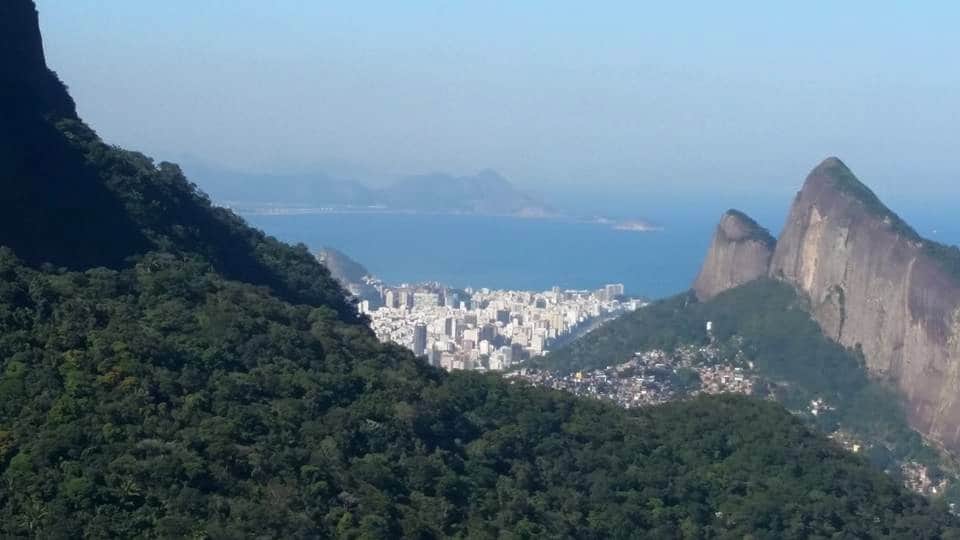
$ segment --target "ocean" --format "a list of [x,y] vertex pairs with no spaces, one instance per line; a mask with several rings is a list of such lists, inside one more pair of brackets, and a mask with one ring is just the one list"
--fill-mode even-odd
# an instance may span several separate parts
[[[628,295],[657,299],[687,290],[695,279],[724,206],[714,204],[661,206],[661,212],[652,216],[665,230],[654,232],[619,231],[607,225],[564,220],[452,215],[370,214],[244,215],[251,224],[286,242],[303,243],[315,250],[325,246],[337,248],[366,267],[370,272],[391,284],[437,281],[455,287],[482,287],[527,290],[546,290],[553,286],[577,289],[594,289],[608,283],[624,283]],[[960,242],[960,222],[949,205],[904,205],[901,215],[926,237],[950,244]],[[783,223],[790,202],[786,200],[753,205],[746,209],[776,236]]]
[[454,215],[344,214],[250,215],[244,216],[251,224],[286,242],[307,244],[313,251],[325,246],[337,248],[362,264],[373,274],[389,283],[436,281],[455,287],[482,287],[524,290],[546,290],[553,286],[576,289],[594,289],[608,283],[624,283],[628,295],[659,298],[687,290],[695,277],[707,248],[718,216],[674,224],[656,232],[615,231],[612,226],[563,220]]

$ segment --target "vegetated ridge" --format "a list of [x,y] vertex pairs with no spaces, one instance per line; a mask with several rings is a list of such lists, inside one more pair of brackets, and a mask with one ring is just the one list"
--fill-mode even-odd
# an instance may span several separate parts
[[707,398],[636,413],[471,373],[449,375],[430,368],[405,351],[377,342],[327,271],[302,246],[288,247],[250,228],[230,212],[216,208],[172,166],[105,144],[77,118],[64,88],[44,64],[35,8],[31,0],[8,0],[0,4],[0,72],[4,76],[0,174],[8,204],[30,205],[22,213],[4,205],[0,260],[0,534],[5,537],[305,538],[572,537],[803,537],[836,535],[933,538],[954,534],[957,522],[942,508],[910,494],[854,456],[839,450],[774,404],[736,397]]

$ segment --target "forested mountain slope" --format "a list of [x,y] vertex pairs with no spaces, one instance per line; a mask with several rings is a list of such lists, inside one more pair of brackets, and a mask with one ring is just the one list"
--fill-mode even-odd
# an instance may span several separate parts
[[174,167],[106,145],[77,118],[62,86],[42,63],[36,14],[30,0],[6,0],[0,9],[0,70],[8,83],[0,109],[4,119],[0,176],[4,190],[0,269],[0,536],[43,538],[320,538],[557,537],[770,538],[827,536],[938,538],[955,534],[957,523],[943,508],[907,492],[857,458],[816,435],[775,404],[734,397],[706,398],[636,413],[483,375],[445,373],[429,368],[405,351],[378,343],[325,270],[303,247],[288,247],[248,227],[232,213],[213,207]]
[[324,267],[318,265],[305,247],[289,248],[244,224],[234,213],[212,206],[208,198],[183,176],[178,166],[168,163],[156,164],[146,156],[106,144],[76,116],[74,104],[56,75],[45,66],[36,12],[31,1],[9,0],[0,5],[1,60],[0,71],[4,85],[0,90],[0,173],[3,179],[0,219],[0,245],[10,246],[22,260],[31,264],[49,263],[77,270],[93,266],[122,267],[128,259],[156,249],[207,261],[226,277],[271,287],[274,293],[292,302],[323,303],[348,318],[355,314]]

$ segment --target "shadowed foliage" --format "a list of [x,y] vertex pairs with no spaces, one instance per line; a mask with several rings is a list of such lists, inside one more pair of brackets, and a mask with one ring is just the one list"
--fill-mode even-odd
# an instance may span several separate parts
[[[898,488],[891,480],[807,429],[777,405],[736,397],[707,398],[634,413],[485,375],[437,372],[397,347],[379,344],[327,273],[302,246],[288,247],[247,226],[231,212],[213,207],[173,166],[107,145],[77,119],[29,92],[5,96],[0,111],[21,124],[4,132],[2,179],[29,211],[4,213],[0,253],[0,513],[0,536],[44,538],[390,538],[490,537],[667,538],[901,537],[934,538],[952,534],[957,524],[943,508]],[[7,0],[3,14],[21,18],[3,25],[30,25],[39,37],[32,1]],[[77,214],[66,213],[60,189],[69,189]],[[32,58],[13,50],[0,56],[6,61]]]

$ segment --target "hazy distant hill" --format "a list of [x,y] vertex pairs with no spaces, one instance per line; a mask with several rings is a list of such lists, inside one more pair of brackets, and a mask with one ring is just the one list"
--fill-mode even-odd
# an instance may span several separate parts
[[377,198],[389,207],[403,209],[436,212],[447,212],[489,214],[517,214],[540,215],[554,213],[542,200],[519,190],[497,172],[490,170],[484,170],[475,175],[457,177],[441,173],[404,177],[389,187],[377,193]]
[[322,172],[291,174],[265,174],[236,172],[208,165],[198,160],[188,159],[182,167],[207,194],[217,201],[252,204],[263,203],[297,206],[349,206],[360,207],[378,205],[390,210],[438,213],[457,213],[540,216],[554,214],[553,210],[540,199],[517,188],[505,178],[492,170],[485,170],[471,176],[455,176],[444,173],[436,173],[403,177],[385,188],[377,189],[356,180],[339,178]]
[[185,172],[207,193],[215,200],[248,203],[271,203],[314,206],[335,205],[365,206],[373,204],[376,200],[372,189],[358,181],[333,177],[322,172],[291,174],[275,174],[238,172],[211,166],[194,159],[188,159],[182,163]]

